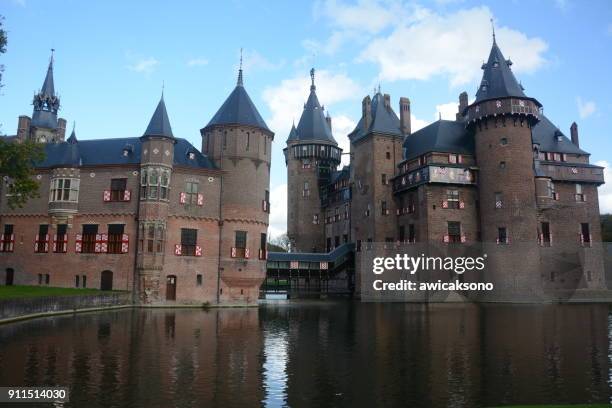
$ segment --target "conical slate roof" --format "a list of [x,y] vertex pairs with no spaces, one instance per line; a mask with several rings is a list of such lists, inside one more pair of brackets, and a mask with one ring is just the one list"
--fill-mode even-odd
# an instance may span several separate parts
[[78,142],[75,131],[75,130],[74,126],[71,134],[67,140],[67,143],[72,144],[77,144]]
[[294,122],[290,131],[290,133],[287,141],[298,140],[298,136],[296,128]]
[[33,126],[56,129],[58,125],[57,119],[57,115],[60,105],[59,97],[56,96],[54,88],[53,67],[53,56],[51,56],[44,82],[40,91],[34,97],[33,102],[34,108],[31,122]]
[[270,131],[245,89],[243,85],[243,80],[242,69],[240,69],[237,84],[234,89],[207,125],[206,127],[217,125],[247,125],[257,127],[267,131]]
[[493,43],[487,63],[483,64],[482,68],[484,72],[481,83],[477,91],[475,103],[491,99],[510,97],[514,97],[527,98],[523,91],[522,87],[517,81],[510,68],[513,63],[509,60],[506,61],[494,38]]
[[162,96],[143,136],[163,136],[171,138],[174,138],[171,127],[166,108],[164,100],[163,95]]
[[293,139],[291,133],[289,140],[312,141],[317,141],[330,142],[336,145],[338,144],[333,137],[331,129],[325,117],[324,111],[319,102],[316,93],[316,87],[314,83],[314,68],[311,72],[312,83],[310,89],[310,93],[297,127]]

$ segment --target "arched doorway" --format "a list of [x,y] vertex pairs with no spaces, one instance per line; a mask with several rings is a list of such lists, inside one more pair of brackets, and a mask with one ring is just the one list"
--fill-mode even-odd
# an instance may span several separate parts
[[6,280],[5,282],[6,286],[10,286],[14,284],[14,270],[11,268],[7,268],[6,271]]
[[177,280],[175,275],[168,275],[167,277],[166,290],[166,300],[168,301],[172,301],[176,300],[176,286]]
[[109,270],[106,270],[101,273],[101,280],[100,289],[105,291],[109,291],[112,290],[113,286],[113,272]]

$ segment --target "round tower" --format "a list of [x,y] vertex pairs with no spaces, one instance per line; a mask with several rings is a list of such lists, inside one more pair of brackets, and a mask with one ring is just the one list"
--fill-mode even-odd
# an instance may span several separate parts
[[219,214],[220,236],[220,252],[217,297],[219,303],[255,303],[259,295],[259,287],[265,278],[267,253],[266,246],[270,207],[269,187],[270,183],[271,149],[274,134],[267,126],[244,88],[242,67],[240,67],[236,86],[224,103],[208,124],[201,130],[202,142],[202,150],[223,171]]
[[535,99],[526,96],[510,69],[511,61],[505,59],[495,41],[495,36],[489,58],[482,68],[484,72],[474,103],[465,108],[467,128],[474,134],[476,159],[479,170],[479,200],[481,239],[484,245],[484,251],[489,256],[486,273],[482,278],[495,283],[496,296],[501,297],[511,296],[515,298],[537,296],[539,284],[539,252],[536,245],[537,231],[537,215],[533,158],[532,128],[539,120],[541,104]]
[[173,135],[162,93],[161,98],[144,134],[140,139],[141,143],[140,188],[138,216],[138,235],[140,243],[137,252],[137,291],[140,303],[155,303],[163,301],[165,297],[164,289],[166,284],[163,276],[164,262],[164,252],[156,247],[144,245],[145,242],[165,242],[167,234],[167,222],[170,198],[170,182],[172,175],[174,156],[174,147],[176,140]]
[[291,243],[292,251],[299,252],[325,252],[325,215],[322,209],[327,203],[327,190],[332,172],[335,171],[340,162],[342,150],[338,146],[332,135],[331,124],[331,118],[325,116],[324,109],[318,101],[314,79],[315,72],[313,67],[311,71],[311,82],[310,93],[297,127],[293,126],[287,141],[287,146],[284,151],[287,168],[288,197],[287,220],[287,233]]

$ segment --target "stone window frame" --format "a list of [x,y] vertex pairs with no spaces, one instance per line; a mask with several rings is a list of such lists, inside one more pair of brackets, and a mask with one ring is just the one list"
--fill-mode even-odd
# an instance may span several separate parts
[[[80,186],[80,178],[70,177],[59,176],[51,179],[49,190],[49,203],[56,202],[65,202],[78,203],[78,199]],[[70,186],[66,187],[66,181],[70,181],[69,185]],[[58,193],[60,194],[60,199],[57,198]],[[64,199],[67,193],[68,195],[67,199]]]
[[147,200],[156,200],[169,201],[169,194],[171,175],[170,169],[158,166],[147,166],[141,170],[140,181],[142,199]]
[[[141,221],[139,227],[139,240],[138,253],[153,253],[160,254],[164,253],[166,236],[166,226],[165,222],[156,220],[157,221]],[[150,233],[151,228],[153,231],[152,237]]]

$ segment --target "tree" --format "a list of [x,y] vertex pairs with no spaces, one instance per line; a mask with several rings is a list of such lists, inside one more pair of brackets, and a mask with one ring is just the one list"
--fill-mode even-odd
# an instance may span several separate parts
[[8,204],[10,208],[22,207],[28,199],[40,197],[38,190],[39,184],[33,177],[35,163],[44,160],[44,154],[42,145],[29,141],[21,143],[10,141],[6,141],[0,136],[0,174],[3,177],[4,185],[7,189]]
[[[6,32],[3,27],[3,23],[4,17],[0,15],[0,54],[2,54],[6,52],[7,39]],[[0,89],[2,86],[2,74],[4,70],[4,65],[0,63]]]
[[270,238],[269,246],[269,250],[275,252],[273,251],[282,252],[288,252],[288,251],[290,247],[290,241],[286,233],[271,239]]
[[601,217],[602,239],[603,242],[612,242],[612,214],[602,214]]

